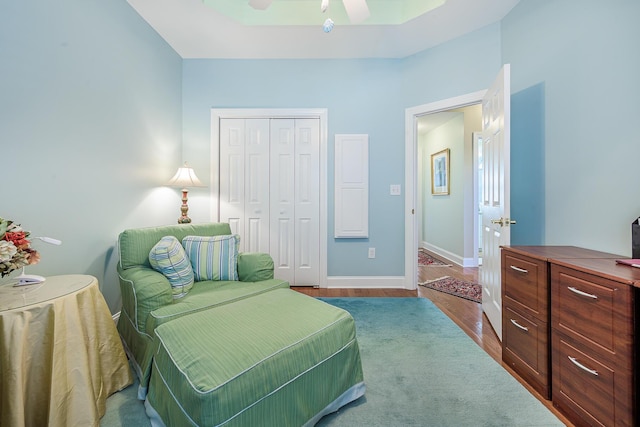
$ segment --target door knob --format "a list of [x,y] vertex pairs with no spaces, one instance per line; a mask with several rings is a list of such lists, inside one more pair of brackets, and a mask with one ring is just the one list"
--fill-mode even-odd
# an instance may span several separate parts
[[516,221],[508,218],[502,218],[502,217],[498,219],[494,219],[490,221],[493,224],[497,224],[501,226],[507,226],[511,224],[516,224]]

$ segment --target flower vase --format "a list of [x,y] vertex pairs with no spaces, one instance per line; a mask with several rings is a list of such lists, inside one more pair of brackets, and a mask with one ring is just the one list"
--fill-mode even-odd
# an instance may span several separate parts
[[12,271],[7,275],[3,277],[0,277],[0,286],[12,286],[17,284],[18,282],[18,276],[22,274],[23,269],[18,269]]

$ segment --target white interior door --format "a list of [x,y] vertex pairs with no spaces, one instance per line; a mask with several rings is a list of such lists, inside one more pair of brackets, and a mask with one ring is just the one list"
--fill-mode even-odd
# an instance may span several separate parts
[[275,277],[288,281],[297,286],[314,286],[319,284],[320,262],[319,243],[320,236],[319,205],[320,178],[319,157],[319,119],[271,119],[271,182],[270,186],[271,202],[271,231],[270,252],[274,260],[275,268]]
[[320,184],[320,170],[319,153],[320,131],[318,119],[296,119],[295,124],[295,251],[295,285],[300,286],[319,286],[320,262],[319,242],[320,238],[320,223],[319,218],[320,206],[319,202]]
[[289,281],[292,286],[319,286],[321,269],[320,238],[321,219],[320,210],[320,120],[315,118],[224,118],[220,120],[219,170],[220,174],[219,219],[223,222],[229,222],[233,232],[241,236],[240,251],[245,252],[266,252],[271,254],[275,265],[275,277]]
[[271,202],[270,245],[270,253],[274,261],[274,273],[277,278],[287,281],[291,284],[295,283],[295,184],[294,180],[295,162],[295,119],[274,119],[271,123],[271,159],[272,171],[270,187]]
[[510,244],[510,144],[510,66],[506,63],[482,100],[483,130],[482,135],[483,171],[481,203],[483,257],[479,280],[483,288],[482,303],[483,309],[499,339],[502,340],[501,270],[500,261],[500,246]]
[[241,235],[240,252],[269,252],[269,153],[270,139],[268,119],[225,119],[221,121],[220,152],[220,215],[221,221],[230,223],[233,233]]
[[229,223],[233,234],[244,234],[244,207],[245,153],[245,119],[226,119],[220,121],[220,164],[219,168],[220,178],[220,191],[219,195],[220,211],[220,221]]

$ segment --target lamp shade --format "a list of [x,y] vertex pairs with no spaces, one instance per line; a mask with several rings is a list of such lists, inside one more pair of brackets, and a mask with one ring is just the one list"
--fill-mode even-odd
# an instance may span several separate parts
[[205,186],[198,178],[195,174],[194,170],[188,166],[186,162],[185,162],[184,166],[179,168],[176,173],[171,179],[168,184],[169,185],[175,187],[185,188],[190,187],[203,187]]

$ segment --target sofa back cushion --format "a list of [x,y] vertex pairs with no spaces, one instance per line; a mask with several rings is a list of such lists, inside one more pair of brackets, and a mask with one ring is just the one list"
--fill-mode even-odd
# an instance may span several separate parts
[[168,279],[171,286],[174,300],[185,296],[193,286],[194,282],[194,273],[190,261],[185,252],[180,242],[173,236],[165,236],[152,248],[149,254],[149,260],[152,267],[163,274]]
[[190,259],[196,281],[204,281],[206,280],[217,281],[223,280],[228,281],[238,281],[237,263],[238,255],[238,248],[240,239],[238,235],[227,235],[225,236],[187,236],[182,240],[182,244],[189,259]]
[[149,254],[154,245],[158,243],[163,236],[175,236],[180,242],[185,236],[192,235],[210,236],[219,235],[231,235],[231,229],[229,223],[205,223],[203,224],[182,224],[134,229],[129,229],[122,232],[119,236],[118,242],[119,258],[120,267],[124,269],[141,266],[151,268],[149,260]]

